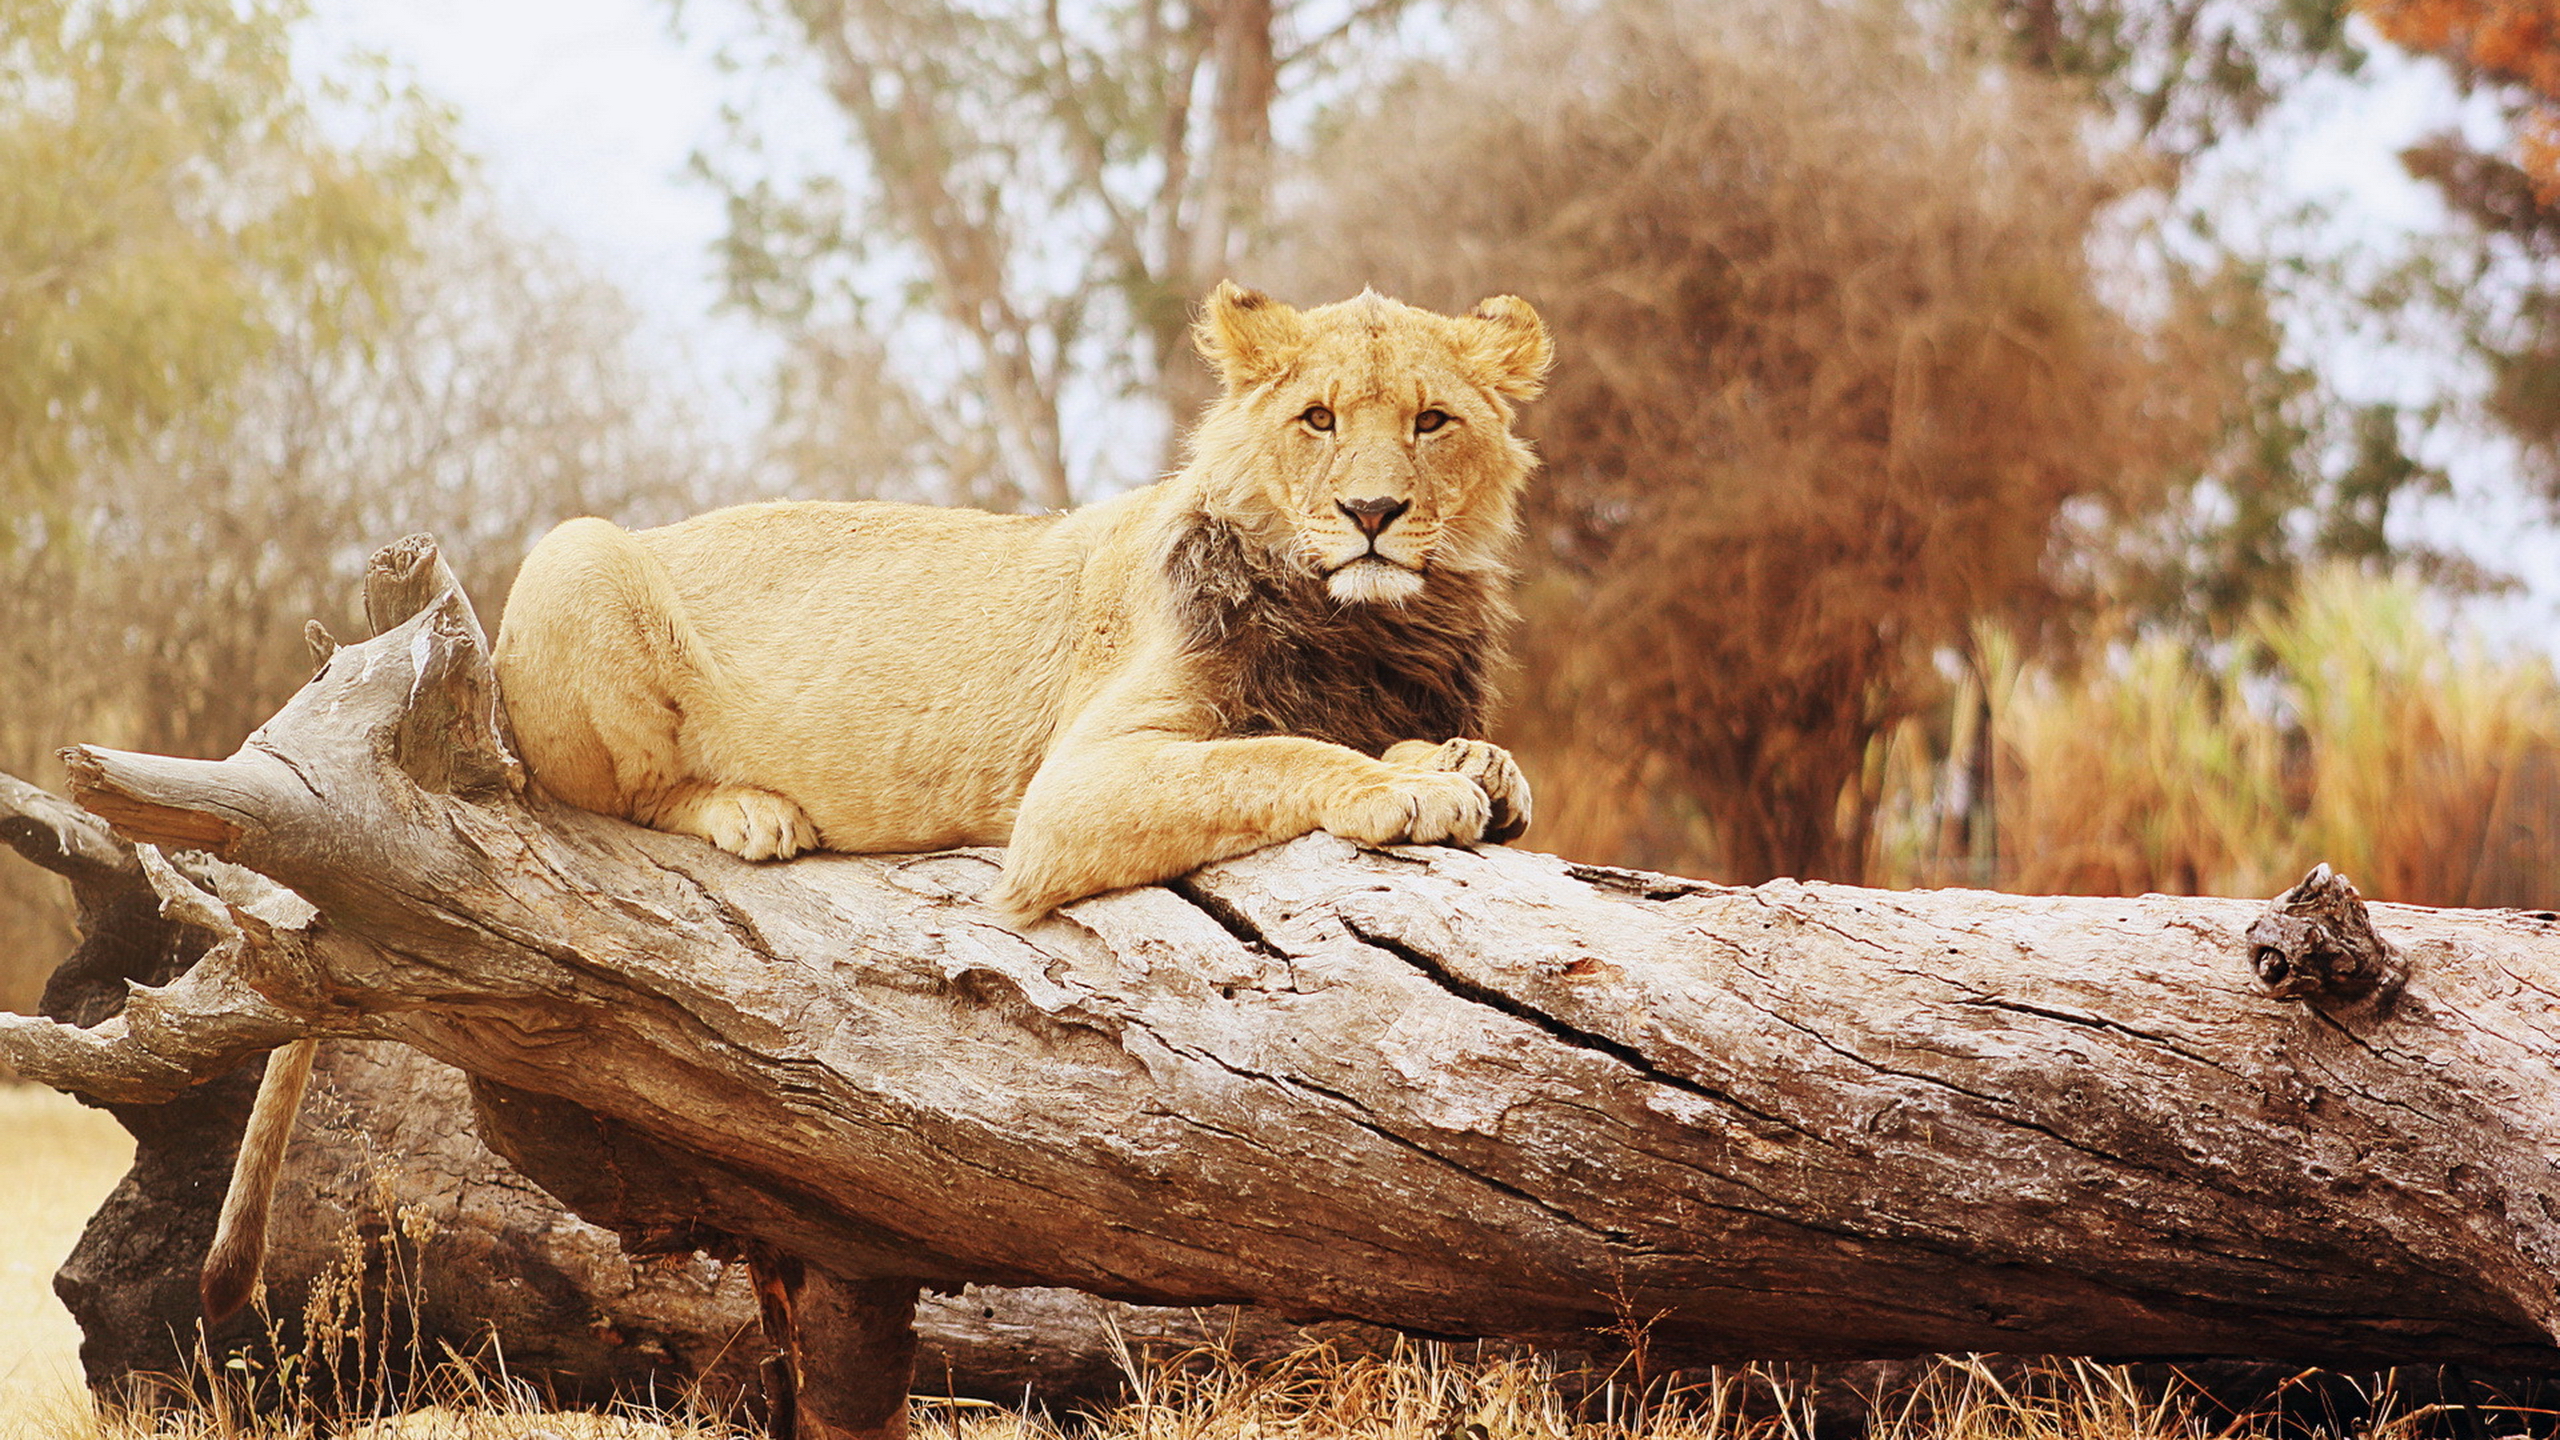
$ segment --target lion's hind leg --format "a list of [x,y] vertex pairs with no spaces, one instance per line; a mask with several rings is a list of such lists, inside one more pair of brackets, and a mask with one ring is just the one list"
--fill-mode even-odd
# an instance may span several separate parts
[[589,517],[559,525],[528,554],[510,595],[495,656],[499,681],[527,768],[541,790],[568,803],[675,833],[696,835],[748,860],[788,858],[817,844],[816,828],[797,803],[770,790],[705,777],[691,757],[682,727],[712,687],[706,661],[665,564],[617,525]]
[[510,592],[494,657],[500,688],[529,773],[543,792],[581,808],[641,821],[662,798],[688,782],[678,731],[692,658],[688,626],[664,566],[619,526],[587,517],[558,525],[526,556]]

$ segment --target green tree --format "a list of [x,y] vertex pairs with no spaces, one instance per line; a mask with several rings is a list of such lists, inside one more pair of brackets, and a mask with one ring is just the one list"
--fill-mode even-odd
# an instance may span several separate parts
[[[0,8],[0,251],[0,518],[59,503],[95,466],[142,452],[172,425],[215,423],[234,383],[291,326],[328,331],[366,324],[391,268],[412,251],[415,225],[453,191],[455,163],[445,114],[374,75],[363,89],[311,87],[293,73],[290,38],[301,9],[290,0],[12,0]],[[362,127],[354,140],[333,139],[323,115]]]
[[2483,583],[2457,556],[2391,537],[2388,521],[2415,501],[2448,491],[2447,476],[2417,458],[2417,442],[2441,417],[2443,408],[2347,394],[2325,361],[2340,335],[2359,332],[2375,343],[2444,293],[2408,283],[2431,259],[2417,254],[2393,276],[2360,275],[2348,258],[2324,251],[2319,213],[2252,216],[2236,225],[2218,212],[2233,195],[2231,165],[2257,141],[2259,122],[2300,87],[2318,77],[2353,78],[2366,58],[2348,24],[2353,0],[2287,0],[2236,6],[2213,0],[1982,0],[2016,64],[2082,86],[2158,164],[2142,184],[2165,200],[2139,256],[2172,307],[2205,322],[2221,341],[2192,362],[2217,373],[2224,401],[2189,504],[2165,512],[2162,523],[2124,549],[2115,584],[2152,622],[2226,637],[2261,603],[2284,601],[2307,572],[2336,560],[2377,566],[2410,561],[2457,588]]

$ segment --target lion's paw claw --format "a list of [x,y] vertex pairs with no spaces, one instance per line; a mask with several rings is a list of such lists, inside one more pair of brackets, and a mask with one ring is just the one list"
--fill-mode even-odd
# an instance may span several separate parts
[[749,861],[786,860],[817,845],[817,834],[813,823],[796,803],[767,791],[740,787],[717,790],[700,801],[694,814],[702,835],[720,848]]
[[1326,820],[1325,830],[1363,844],[1434,843],[1471,844],[1481,838],[1491,817],[1491,803],[1481,787],[1465,777],[1451,773],[1403,774],[1363,789]]
[[1491,802],[1491,818],[1479,837],[1486,843],[1504,843],[1520,837],[1530,825],[1533,806],[1529,784],[1513,757],[1502,747],[1481,740],[1457,738],[1436,745],[1426,741],[1407,741],[1390,748],[1383,757],[1391,763],[1462,775],[1478,784]]

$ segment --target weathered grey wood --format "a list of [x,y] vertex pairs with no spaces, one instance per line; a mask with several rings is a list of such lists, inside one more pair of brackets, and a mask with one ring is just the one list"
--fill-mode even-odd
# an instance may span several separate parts
[[[345,1265],[348,1248],[386,1245],[404,1216],[430,1222],[423,1240],[403,1235],[404,1267],[426,1284],[394,1302],[431,1356],[496,1341],[512,1374],[565,1401],[692,1393],[721,1408],[755,1388],[757,1314],[744,1269],[693,1256],[635,1262],[610,1233],[580,1221],[480,1141],[467,1077],[403,1044],[334,1043],[323,1047],[313,1094],[297,1121],[290,1184],[273,1220],[265,1274],[276,1337],[255,1313],[216,1327],[203,1342],[217,1364],[241,1350],[272,1371],[271,1337],[298,1353],[301,1314],[315,1280]],[[195,1269],[201,1260],[257,1073],[247,1064],[165,1103],[110,1104],[137,1142],[132,1172],[92,1219],[56,1284],[84,1332],[83,1359],[92,1385],[121,1399],[195,1363]],[[928,1393],[1067,1405],[1108,1399],[1119,1390],[1121,1345],[1178,1350],[1214,1344],[1245,1358],[1272,1358],[1306,1342],[1301,1330],[1254,1311],[1133,1307],[1062,1290],[975,1288],[922,1298],[916,1313],[918,1388]],[[136,851],[75,805],[0,774],[0,839],[74,884],[83,938],[45,990],[45,1014],[87,1027],[120,1013],[134,983],[167,985],[203,953],[209,937],[166,915]],[[198,890],[256,904],[276,887],[253,873],[182,852],[175,861]],[[1322,1332],[1329,1344],[1379,1349],[1385,1334],[1336,1325]]]
[[[391,759],[422,789],[435,793],[473,796],[523,788],[522,767],[512,753],[494,679],[485,665],[464,664],[439,672],[439,681],[414,693],[399,718]],[[430,647],[420,664],[457,653],[455,647],[484,636],[470,600],[428,535],[412,534],[376,552],[369,560],[363,593],[368,622],[377,636],[423,613],[431,618],[412,643]],[[325,668],[328,657],[314,644],[315,656]]]
[[[314,1031],[402,1039],[479,1077],[501,1151],[635,1248],[759,1247],[842,1277],[1053,1285],[1158,1304],[1241,1301],[1440,1333],[1577,1341],[1624,1315],[1647,1319],[1662,1357],[1888,1355],[1945,1349],[2484,1362],[2533,1369],[2559,1363],[2560,1183],[2560,918],[2375,906],[2371,923],[2407,970],[2393,1005],[2326,1010],[2269,996],[2250,970],[2251,902],[1882,892],[1784,882],[1738,891],[1507,851],[1365,850],[1319,835],[1158,887],[1098,898],[1018,934],[974,904],[995,873],[990,852],[746,865],[699,843],[483,790],[473,799],[427,791],[382,757],[417,695],[484,684],[479,640],[444,607],[345,650],[237,758],[213,765],[83,748],[70,757],[79,797],[135,838],[198,837],[310,900],[325,919],[297,927],[238,918],[201,965],[239,976]],[[202,1017],[171,1016],[153,1060],[208,1074],[237,1044],[222,987],[206,984]],[[110,1035],[60,1051],[106,1077],[135,1038]]]

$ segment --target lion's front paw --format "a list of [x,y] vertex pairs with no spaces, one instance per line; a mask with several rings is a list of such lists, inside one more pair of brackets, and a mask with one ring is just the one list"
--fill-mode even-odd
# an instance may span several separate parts
[[709,840],[720,848],[748,860],[787,859],[817,846],[817,834],[813,823],[796,803],[772,792],[744,787],[725,787],[708,792],[692,805],[687,828]]
[[1404,773],[1387,780],[1359,787],[1325,816],[1323,828],[1335,834],[1364,844],[1427,843],[1473,844],[1483,836],[1492,815],[1492,804],[1481,785],[1459,773]]
[[1522,835],[1531,824],[1533,805],[1530,787],[1522,771],[1506,749],[1482,740],[1459,738],[1435,745],[1427,741],[1404,741],[1386,750],[1384,760],[1427,770],[1449,771],[1467,777],[1481,787],[1491,802],[1491,819],[1481,837],[1487,843],[1505,843]]

